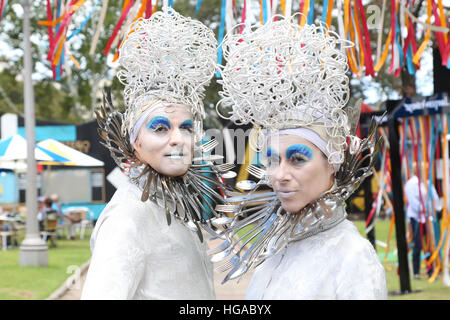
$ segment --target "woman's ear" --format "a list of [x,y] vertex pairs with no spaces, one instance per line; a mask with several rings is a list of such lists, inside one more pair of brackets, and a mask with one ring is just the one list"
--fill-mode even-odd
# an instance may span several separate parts
[[335,177],[335,171],[334,166],[327,161],[327,168],[330,178],[330,189],[331,187],[334,183]]
[[135,157],[140,163],[141,164],[144,162],[142,161],[138,151],[139,146],[140,146],[138,141],[139,139],[138,137],[133,144],[134,154]]

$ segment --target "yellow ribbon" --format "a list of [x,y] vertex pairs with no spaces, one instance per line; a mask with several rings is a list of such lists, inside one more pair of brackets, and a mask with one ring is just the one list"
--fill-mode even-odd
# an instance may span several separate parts
[[[48,20],[44,20],[38,21],[39,26],[40,25],[49,26],[55,26],[63,20],[66,15],[66,12],[64,12],[58,19],[49,21]],[[75,4],[71,7],[69,7],[71,13],[73,13],[77,10],[83,5],[86,0],[81,0]]]
[[260,0],[260,9],[261,7],[260,16],[260,22],[262,26],[264,24],[263,15],[263,9],[264,11],[263,4],[263,0]]
[[387,57],[389,49],[389,45],[391,41],[392,31],[393,30],[390,30],[385,45],[384,50],[380,59],[375,66],[374,69],[377,73],[380,70],[384,63]]
[[332,15],[331,15],[333,7],[334,2],[333,0],[329,0],[328,3],[327,16],[326,20],[326,24],[329,26],[331,26]]
[[[348,11],[349,0],[344,0],[344,34],[346,38],[348,33],[349,19],[349,9]],[[353,57],[355,56],[355,50],[353,46],[351,48],[347,50],[347,54],[349,62],[350,70],[351,68],[352,73],[357,74],[357,68],[354,61]],[[351,39],[352,41],[352,36]]]
[[303,8],[303,12],[304,16],[301,16],[300,22],[300,26],[304,26],[306,22],[306,18],[308,14],[310,5],[310,0],[305,0]]
[[80,70],[80,66],[79,64],[73,56],[72,54],[69,54],[69,56],[72,61],[78,70],[79,68]]
[[142,2],[139,10],[136,16],[133,21],[134,22],[144,15],[146,7],[147,0],[142,0]]
[[48,20],[38,21],[39,26],[40,25],[49,26],[55,26],[62,21],[65,15],[66,14],[62,14],[58,19],[49,21]]
[[[413,63],[419,66],[419,62],[422,55],[424,51],[428,45],[431,33],[431,29],[427,29],[424,41],[422,43],[413,58]],[[431,16],[431,0],[427,0],[427,24],[430,24]]]
[[62,51],[63,47],[64,42],[65,44],[66,38],[66,37],[61,36],[59,41],[58,44],[58,48],[53,61],[53,65],[58,65]]
[[286,4],[285,0],[280,0],[280,2],[282,10],[284,17],[286,14]]

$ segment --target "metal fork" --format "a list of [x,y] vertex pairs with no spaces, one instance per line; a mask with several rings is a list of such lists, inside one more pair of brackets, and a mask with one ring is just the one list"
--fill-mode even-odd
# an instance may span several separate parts
[[233,220],[233,218],[225,216],[220,217],[211,219],[211,223],[215,226],[220,226],[222,225],[231,223]]
[[219,143],[216,139],[213,139],[209,141],[202,145],[201,146],[202,153],[207,153],[216,147]]
[[[249,236],[249,238],[244,241],[240,247],[239,250],[236,251],[233,246],[228,250],[224,252],[224,255],[228,256],[231,252],[234,252],[234,254],[229,260],[222,264],[217,266],[215,269],[220,272],[223,272],[231,268],[237,264],[235,263],[238,263],[240,259],[240,254],[242,251],[250,241],[256,237],[260,238],[260,236],[257,231],[254,234]],[[236,245],[238,241],[237,240]],[[254,246],[253,244],[252,247]]]
[[[250,217],[247,218],[245,222],[243,221],[239,228],[234,229],[227,237],[227,240],[223,242],[218,246],[209,250],[207,255],[212,255],[211,261],[217,262],[222,260],[229,255],[237,244],[244,238],[252,233],[256,231],[253,227],[248,230],[247,233],[237,238],[233,238],[236,233],[241,229],[258,221],[265,212],[259,212],[261,213],[256,213]],[[256,228],[260,227],[257,224]]]
[[[225,240],[222,242],[217,246],[213,248],[208,249],[207,254],[209,255],[207,256],[212,256],[221,252],[227,249],[231,243],[231,241],[227,240]],[[209,258],[212,259],[212,258],[213,257]]]
[[233,163],[223,163],[225,164],[220,164],[216,165],[216,168],[221,172],[225,172],[230,170],[234,168],[235,166],[235,164]]
[[251,165],[246,168],[247,172],[248,172],[252,175],[259,179],[261,179],[266,176],[266,170],[260,168],[253,165]]
[[236,206],[237,205],[226,205],[218,204],[217,206],[216,204],[215,210],[220,212],[233,213]]

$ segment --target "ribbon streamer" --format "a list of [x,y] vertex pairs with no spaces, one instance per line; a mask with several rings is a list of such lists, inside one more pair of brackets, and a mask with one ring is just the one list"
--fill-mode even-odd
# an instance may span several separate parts
[[132,6],[134,2],[134,0],[130,0],[127,5],[123,11],[121,16],[113,31],[113,32],[105,48],[103,53],[106,54],[109,52],[111,46],[119,31],[121,26]]
[[[218,50],[218,64],[221,66],[223,53],[222,42],[224,35],[225,24],[226,14],[226,1],[228,0],[222,0],[221,15],[220,25],[219,30],[219,36],[218,41],[219,45]],[[218,70],[215,77],[220,78],[220,70]]]
[[86,18],[79,27],[70,34],[70,36],[68,36],[66,41],[68,41],[74,36],[80,33],[83,29],[87,23],[91,18],[93,13],[95,10],[97,6],[100,2],[100,0],[97,0],[92,9]]
[[96,30],[93,37],[90,48],[89,53],[92,57],[94,55],[97,45],[100,34],[103,24],[106,14],[108,4],[108,0],[103,0],[101,11],[99,19],[97,23]]

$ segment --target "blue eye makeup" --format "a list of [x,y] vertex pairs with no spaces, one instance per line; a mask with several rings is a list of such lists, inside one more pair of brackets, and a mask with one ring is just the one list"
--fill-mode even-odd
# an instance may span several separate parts
[[189,119],[187,120],[185,120],[180,126],[181,129],[186,129],[190,131],[192,131],[193,125],[191,120]]
[[146,126],[147,128],[156,132],[169,130],[171,127],[170,122],[166,117],[162,116],[156,116],[150,120]]
[[298,144],[294,144],[287,148],[286,153],[286,158],[292,162],[294,164],[300,164],[304,162],[309,161],[313,156],[313,151],[308,147],[304,145]]

